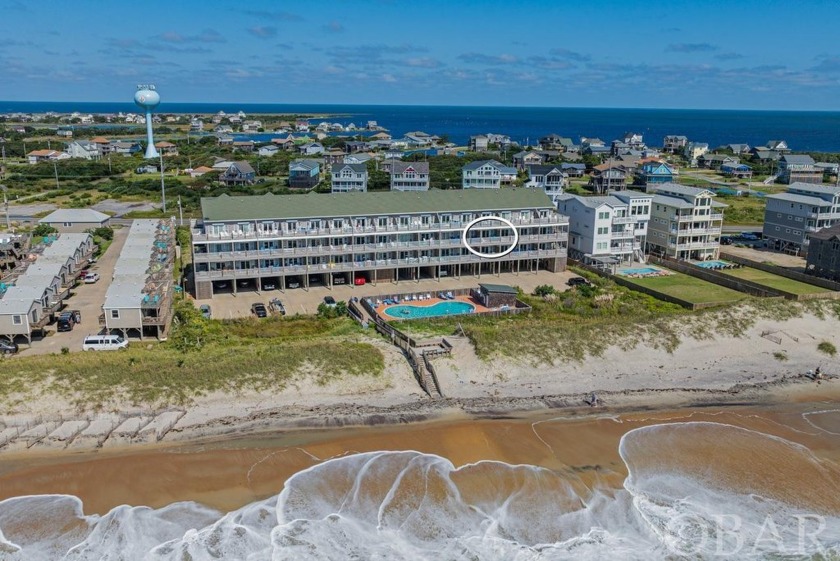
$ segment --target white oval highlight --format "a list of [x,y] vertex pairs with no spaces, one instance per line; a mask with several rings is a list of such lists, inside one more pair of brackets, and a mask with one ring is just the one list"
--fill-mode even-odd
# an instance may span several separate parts
[[[482,258],[495,259],[503,257],[511,253],[517,246],[519,239],[519,233],[517,229],[511,221],[498,216],[487,216],[477,218],[471,221],[465,228],[462,234],[462,243],[468,250],[471,253]],[[498,221],[508,226],[514,232],[514,239],[510,247],[501,252],[495,253],[482,253],[471,247],[467,240],[467,236],[470,229],[480,222],[489,220]]]

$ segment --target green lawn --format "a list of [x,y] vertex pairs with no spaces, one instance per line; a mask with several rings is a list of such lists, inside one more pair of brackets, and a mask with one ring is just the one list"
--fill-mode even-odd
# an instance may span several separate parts
[[741,268],[722,270],[723,273],[739,278],[750,281],[786,292],[796,294],[811,294],[816,293],[829,292],[829,290],[809,284],[784,277],[757,269],[746,267]]
[[746,298],[746,294],[714,284],[680,273],[675,273],[668,276],[644,278],[625,278],[626,280],[644,287],[653,289],[663,293],[695,304],[708,303],[731,303]]

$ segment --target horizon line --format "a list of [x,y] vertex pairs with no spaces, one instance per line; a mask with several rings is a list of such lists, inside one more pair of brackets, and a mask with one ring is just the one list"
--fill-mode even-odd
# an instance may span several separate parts
[[[605,106],[553,106],[531,105],[479,105],[402,103],[404,104],[374,103],[338,103],[276,102],[201,101],[176,101],[164,101],[160,105],[172,104],[195,105],[239,105],[246,106],[265,105],[327,107],[333,106],[350,107],[423,107],[444,108],[527,109],[578,109],[601,110],[648,111],[711,111],[734,112],[780,112],[803,113],[840,113],[840,109],[761,109],[727,108],[677,107],[627,107]],[[121,101],[37,100],[0,100],[0,104],[5,103],[42,103],[65,104],[81,103],[98,104],[120,104],[133,105],[133,100]],[[159,110],[155,113],[167,113]]]

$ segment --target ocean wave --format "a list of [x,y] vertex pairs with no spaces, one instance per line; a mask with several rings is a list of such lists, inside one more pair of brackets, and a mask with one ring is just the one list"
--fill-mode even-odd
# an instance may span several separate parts
[[720,423],[685,422],[635,428],[622,437],[619,450],[629,472],[622,488],[587,488],[574,478],[542,467],[486,461],[456,467],[444,457],[412,451],[379,451],[334,458],[289,477],[280,494],[224,515],[195,503],[176,503],[160,509],[120,505],[103,516],[85,516],[79,498],[63,495],[19,497],[0,502],[0,560],[263,560],[267,561],[344,559],[431,560],[543,560],[717,558],[757,559],[837,554],[840,541],[840,477],[835,466],[821,461],[803,446],[772,436]]

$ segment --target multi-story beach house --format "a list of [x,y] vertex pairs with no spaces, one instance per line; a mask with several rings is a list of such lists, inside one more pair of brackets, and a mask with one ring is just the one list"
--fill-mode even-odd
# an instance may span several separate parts
[[[392,191],[364,193],[291,195],[229,196],[202,199],[202,220],[192,221],[196,297],[204,300],[220,290],[239,290],[243,283],[258,291],[267,281],[282,289],[319,285],[331,287],[334,283],[359,284],[365,282],[418,280],[507,272],[546,270],[557,272],[565,269],[568,237],[568,218],[559,213],[545,193],[534,189],[512,188],[495,190],[435,190],[415,192]],[[501,258],[487,258],[473,253],[461,241],[467,226],[477,218],[484,218],[468,230],[468,246],[478,253],[501,253],[513,249]],[[516,228],[520,238],[514,246],[514,233],[494,216],[508,219]]]
[[805,183],[818,184],[822,183],[823,175],[822,169],[816,169],[815,162],[811,156],[807,155],[797,155],[785,154],[780,157],[778,162],[779,170],[779,181],[786,184],[799,183]]
[[652,186],[659,184],[672,183],[676,175],[676,170],[663,162],[655,161],[647,161],[636,168],[635,175],[635,185],[646,186],[646,190],[650,191]]
[[726,205],[714,201],[715,193],[709,190],[670,183],[650,186],[648,192],[653,194],[651,217],[649,224],[647,242],[649,252],[678,259],[704,260],[717,258],[719,254],[719,246],[723,217],[722,210]]
[[557,200],[558,211],[569,217],[569,256],[591,265],[607,268],[629,261],[644,262],[644,254],[653,195],[630,190],[625,190],[604,196],[586,197],[568,194],[560,195]]
[[668,135],[664,137],[663,144],[663,151],[672,154],[682,153],[688,142],[687,137],[682,135]]
[[320,162],[308,159],[297,159],[290,162],[289,167],[289,186],[292,188],[300,188],[311,189],[318,185],[320,181]]
[[477,188],[480,189],[500,189],[502,182],[502,177],[504,169],[508,167],[495,160],[484,160],[471,162],[462,168],[462,185],[463,189]]
[[793,183],[782,193],[767,195],[763,230],[764,238],[768,240],[776,250],[796,254],[807,253],[810,236],[817,231],[840,223],[840,187],[831,185],[818,185],[806,183]]
[[594,167],[589,182],[589,186],[595,193],[604,194],[610,191],[626,189],[628,172],[623,165],[608,162]]
[[331,191],[334,193],[341,193],[355,191],[366,192],[368,183],[368,172],[366,164],[345,164],[333,164],[331,167]]
[[811,234],[806,262],[806,269],[810,274],[840,282],[840,223]]
[[393,160],[390,166],[390,184],[391,190],[402,191],[426,191],[430,188],[429,171],[429,162],[404,162]]
[[527,167],[528,175],[528,181],[525,185],[526,187],[542,189],[551,197],[553,201],[562,194],[567,184],[567,176],[560,166],[542,165],[531,165]]

